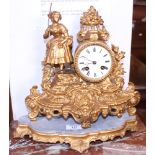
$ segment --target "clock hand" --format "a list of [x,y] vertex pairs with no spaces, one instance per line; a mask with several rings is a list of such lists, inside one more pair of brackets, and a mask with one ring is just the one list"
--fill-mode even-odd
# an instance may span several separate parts
[[82,58],[83,58],[87,60],[88,61],[90,61],[93,62],[88,64],[96,64],[98,62],[90,60],[86,57],[84,56],[79,57]]
[[79,57],[82,58],[89,60],[88,61],[94,62],[93,61],[88,59],[87,57],[83,56]]
[[88,57],[83,56],[79,58],[81,58],[87,59],[88,61],[92,61],[87,58]]

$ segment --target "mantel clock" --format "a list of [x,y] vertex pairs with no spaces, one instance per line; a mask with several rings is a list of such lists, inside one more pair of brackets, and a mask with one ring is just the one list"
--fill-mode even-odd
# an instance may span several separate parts
[[[100,140],[105,141],[109,139],[112,139],[117,136],[124,136],[127,130],[135,131],[137,122],[135,114],[136,110],[135,106],[137,105],[140,99],[140,95],[139,92],[135,91],[135,87],[133,83],[129,82],[128,87],[124,90],[123,88],[124,84],[124,80],[122,76],[124,73],[123,65],[121,61],[126,54],[118,49],[120,48],[114,45],[108,46],[107,42],[110,36],[104,25],[104,21],[95,8],[92,5],[87,12],[84,12],[80,20],[80,30],[77,34],[77,39],[79,44],[76,49],[73,57],[72,54],[72,47],[73,37],[69,35],[67,28],[59,22],[62,18],[60,13],[56,11],[50,12],[48,16],[52,23],[46,30],[43,36],[45,39],[50,38],[46,45],[46,53],[43,64],[42,93],[39,92],[37,86],[33,86],[30,90],[30,94],[26,97],[25,102],[29,110],[28,119],[26,125],[21,121],[16,129],[15,136],[20,137],[27,135],[31,136],[34,140],[46,142],[62,142],[70,143],[71,148],[81,152],[88,148],[91,141]],[[72,121],[79,128],[74,133],[68,130],[68,122]],[[41,129],[42,124],[47,124],[47,130],[43,132],[45,126]],[[41,120],[40,116],[44,118],[44,123],[39,124]],[[40,125],[34,125],[33,122],[36,122]],[[57,129],[57,135],[55,132]]]

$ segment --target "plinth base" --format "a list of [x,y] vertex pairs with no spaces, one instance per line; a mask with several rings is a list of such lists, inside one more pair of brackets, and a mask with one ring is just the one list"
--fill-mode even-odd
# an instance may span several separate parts
[[129,116],[128,113],[124,113],[122,117],[120,118],[119,118],[115,116],[108,116],[107,118],[103,118],[101,115],[96,122],[92,124],[91,128],[83,129],[80,124],[76,123],[72,118],[65,120],[62,118],[54,118],[48,121],[46,117],[37,117],[37,121],[30,121],[28,117],[29,116],[24,116],[19,119],[17,128],[16,129],[14,133],[14,137],[23,137],[26,135],[28,135],[33,138],[33,140],[37,141],[54,143],[58,142],[63,143],[69,143],[71,148],[80,152],[82,152],[87,149],[89,148],[89,146],[90,142],[98,140],[104,141],[111,140],[118,136],[119,136],[123,137],[125,134],[127,130],[134,131],[136,130],[137,125],[136,116]]

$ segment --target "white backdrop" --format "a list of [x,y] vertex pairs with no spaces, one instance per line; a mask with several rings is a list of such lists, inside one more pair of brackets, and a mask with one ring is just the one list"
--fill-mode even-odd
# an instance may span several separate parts
[[[30,88],[34,85],[38,85],[41,92],[41,87],[40,87],[42,76],[42,69],[41,62],[45,55],[45,44],[42,36],[44,31],[47,27],[48,21],[47,14],[49,10],[51,0],[10,0],[10,65],[10,84],[12,101],[13,113],[14,119],[18,119],[19,117],[28,113],[24,102],[25,98],[29,93]],[[133,0],[53,0],[52,10],[56,10],[61,12],[62,16],[62,23],[69,29],[69,34],[74,37],[73,54],[77,45],[76,38],[76,34],[78,33],[80,26],[80,17],[83,11],[87,11],[92,4],[99,12],[103,19],[105,23],[106,28],[110,34],[110,39],[108,43],[109,45],[113,44],[119,46],[121,50],[126,52],[125,57],[123,61],[126,72],[124,78],[127,85],[129,79],[130,59],[131,38],[132,22],[132,18]]]

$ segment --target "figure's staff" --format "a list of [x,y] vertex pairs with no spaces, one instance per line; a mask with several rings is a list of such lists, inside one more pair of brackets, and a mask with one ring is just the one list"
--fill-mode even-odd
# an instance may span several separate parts
[[[49,14],[51,13],[52,3],[51,1],[50,7]],[[50,20],[48,16],[48,28],[49,26]],[[50,37],[50,32],[49,35]]]

